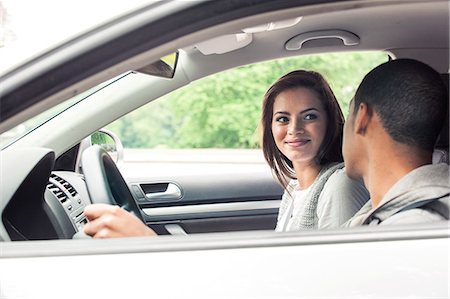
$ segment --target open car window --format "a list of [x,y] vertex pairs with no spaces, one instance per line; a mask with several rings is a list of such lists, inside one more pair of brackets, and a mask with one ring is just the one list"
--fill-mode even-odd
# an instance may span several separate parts
[[[134,111],[112,123],[106,127],[119,136],[125,149],[125,159],[130,161],[148,158],[156,162],[156,157],[172,158],[179,162],[183,150],[201,149],[198,159],[205,159],[204,149],[210,149],[210,153],[220,152],[226,149],[244,149],[250,151],[259,148],[258,128],[263,94],[276,79],[293,70],[302,69],[314,70],[324,75],[329,82],[341,106],[344,116],[348,111],[348,105],[358,85],[366,73],[376,66],[388,60],[388,55],[379,52],[350,53],[333,53],[289,58],[253,64],[222,72],[196,81],[182,88],[152,102]],[[190,156],[186,150],[186,160]],[[150,150],[147,154],[142,150]],[[170,155],[171,151],[178,155]]]

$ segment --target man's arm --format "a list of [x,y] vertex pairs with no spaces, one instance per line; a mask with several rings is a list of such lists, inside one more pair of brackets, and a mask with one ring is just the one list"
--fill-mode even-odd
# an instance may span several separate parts
[[149,228],[140,220],[136,216],[117,206],[104,204],[95,204],[87,206],[84,210],[84,213],[89,221],[84,227],[84,232],[94,238],[130,237],[139,236],[156,236],[157,234]]

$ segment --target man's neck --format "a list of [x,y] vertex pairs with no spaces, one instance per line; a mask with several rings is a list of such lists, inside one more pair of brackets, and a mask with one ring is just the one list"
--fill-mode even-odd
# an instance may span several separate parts
[[[392,151],[383,151],[381,155],[375,155],[369,162],[367,175],[364,177],[364,181],[370,193],[371,197],[372,207],[377,207],[380,203],[385,195],[393,186],[396,183],[406,175],[413,170],[424,165],[431,163],[431,153],[420,150],[414,150],[409,147],[401,147]],[[388,155],[383,153],[390,153]]]

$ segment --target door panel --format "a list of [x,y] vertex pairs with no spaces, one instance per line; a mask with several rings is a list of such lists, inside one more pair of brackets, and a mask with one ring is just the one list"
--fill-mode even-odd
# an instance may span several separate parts
[[177,233],[181,234],[251,230],[274,230],[280,201],[283,190],[279,184],[275,182],[267,166],[263,165],[259,171],[244,172],[241,167],[236,167],[237,173],[212,174],[180,175],[158,177],[150,172],[148,178],[127,178],[131,190],[142,211],[147,224],[159,234]]
[[278,210],[276,209],[271,214],[263,215],[241,216],[228,217],[224,216],[223,217],[201,218],[185,219],[185,220],[166,222],[162,221],[158,222],[151,222],[147,224],[158,234],[167,234],[178,235],[202,233],[239,231],[264,230],[274,230],[276,223]]

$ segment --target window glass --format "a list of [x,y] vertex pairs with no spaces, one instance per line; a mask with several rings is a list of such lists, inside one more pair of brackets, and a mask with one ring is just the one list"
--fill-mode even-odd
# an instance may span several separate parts
[[268,87],[279,77],[293,70],[302,69],[314,70],[320,72],[329,82],[342,108],[344,115],[347,115],[348,105],[358,85],[366,73],[376,66],[388,60],[388,56],[384,53],[364,52],[354,53],[324,54],[289,58],[249,65],[230,70],[201,79],[185,87],[155,101],[125,116],[108,126],[108,129],[116,133],[122,141],[125,148],[170,149],[217,148],[251,149],[258,147],[258,137],[257,130],[260,114],[262,98]]

